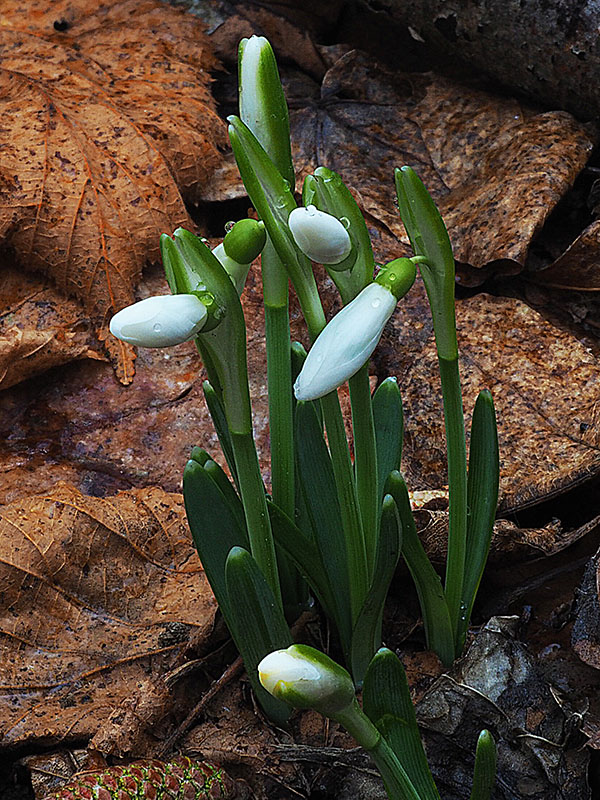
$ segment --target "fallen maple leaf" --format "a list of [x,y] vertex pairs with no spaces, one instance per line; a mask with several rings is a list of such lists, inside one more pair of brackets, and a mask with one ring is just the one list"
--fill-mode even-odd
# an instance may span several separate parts
[[[191,225],[183,200],[194,201],[197,189],[220,162],[219,146],[224,142],[224,127],[216,114],[210,92],[208,71],[216,65],[201,23],[193,15],[153,0],[109,0],[99,5],[83,0],[62,0],[37,9],[16,0],[4,0],[0,22],[0,145],[3,155],[0,171],[0,234],[24,266],[49,274],[62,292],[80,299],[100,330],[110,314],[134,300],[134,289],[145,262],[159,259],[158,236],[182,224]],[[132,377],[133,351],[109,337],[105,345],[120,364],[120,379],[127,383]]]

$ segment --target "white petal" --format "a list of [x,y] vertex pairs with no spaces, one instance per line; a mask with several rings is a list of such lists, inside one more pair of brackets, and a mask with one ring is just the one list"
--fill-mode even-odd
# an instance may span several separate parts
[[321,674],[315,665],[288,649],[275,651],[264,657],[258,666],[259,678],[262,685],[271,693],[280,682],[292,686],[300,681],[319,681]]
[[289,214],[288,225],[295,241],[300,250],[310,259],[320,264],[336,264],[344,260],[350,253],[352,246],[348,232],[342,223],[335,217],[319,210],[314,206],[296,208]]
[[397,301],[388,289],[376,283],[371,283],[350,303],[341,310],[325,327],[311,348],[294,386],[295,395],[298,400],[313,400],[331,392],[355,374],[369,358],[378,342],[386,323],[394,311]]
[[144,347],[168,347],[187,341],[195,336],[201,329],[206,321],[207,313],[206,306],[194,295],[181,294],[177,295],[153,296],[120,310],[110,321],[110,330],[114,336],[132,345]]

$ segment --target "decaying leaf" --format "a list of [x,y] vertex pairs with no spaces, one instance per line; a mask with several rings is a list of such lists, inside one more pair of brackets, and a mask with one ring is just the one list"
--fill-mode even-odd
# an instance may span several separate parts
[[469,797],[473,766],[473,755],[478,734],[483,727],[490,730],[498,745],[498,775],[493,796],[495,800],[511,800],[516,797],[526,797],[532,800],[582,800],[591,796],[584,772],[589,755],[570,739],[574,722],[558,702],[555,692],[524,645],[515,638],[513,629],[516,618],[492,618],[475,638],[465,656],[449,673],[438,679],[417,705],[417,716],[425,737],[429,761],[439,790],[444,798],[455,800]]
[[0,279],[0,389],[4,389],[60,365],[76,359],[103,359],[85,314],[77,301],[63,297],[55,288],[46,286],[47,282],[39,274],[25,273],[20,269],[8,264],[3,266]]
[[[600,466],[598,446],[600,434],[597,406],[600,366],[595,355],[568,330],[555,327],[522,301],[481,294],[457,302],[457,320],[465,406],[469,417],[479,391],[484,388],[492,390],[498,418],[501,466],[501,508],[506,511],[526,506],[557,494],[597,473]],[[431,319],[420,280],[402,302],[375,354],[378,376],[396,375],[402,390],[406,417],[403,465],[411,488],[441,488],[446,483],[443,425],[436,352],[433,345]]]
[[[185,526],[182,499],[155,488],[122,493],[108,501],[84,496],[66,484],[59,484],[51,494],[35,496],[4,507],[0,520],[0,628],[4,641],[0,652],[1,736],[5,745],[33,741],[49,743],[92,736],[114,711],[130,701],[142,686],[148,697],[148,682],[157,681],[174,660],[187,636],[213,616],[216,605]],[[169,624],[175,622],[181,627],[179,638],[169,634]],[[164,699],[160,709],[165,714]]]
[[[356,194],[364,211],[387,226],[400,239],[404,236],[396,206],[393,185],[393,168],[407,164],[415,168],[438,204],[450,232],[458,262],[473,269],[461,273],[464,284],[478,284],[493,270],[516,273],[522,269],[531,241],[562,195],[566,192],[590,155],[596,134],[564,112],[537,113],[510,98],[498,97],[433,74],[388,73],[359,51],[350,51],[335,60],[321,83],[320,97],[292,114],[296,162],[303,175],[321,164],[338,171]],[[339,48],[334,48],[331,55],[339,55]]]
[[[5,0],[0,21],[1,146],[3,155],[0,173],[0,234],[25,268],[39,270],[51,277],[62,292],[80,299],[98,326],[105,323],[109,314],[133,301],[133,291],[145,263],[159,258],[158,237],[181,224],[191,225],[183,201],[196,199],[196,188],[219,165],[224,133],[209,91],[209,70],[215,66],[209,43],[197,18],[155,0],[107,0],[98,5],[82,0],[62,0],[34,10],[19,0]],[[120,361],[122,381],[131,380],[132,351],[111,338],[105,345]]]
[[530,274],[528,278],[544,286],[586,292],[595,292],[600,291],[600,264],[598,256],[600,244],[600,221],[596,220],[588,226],[563,254],[552,263],[549,267]]

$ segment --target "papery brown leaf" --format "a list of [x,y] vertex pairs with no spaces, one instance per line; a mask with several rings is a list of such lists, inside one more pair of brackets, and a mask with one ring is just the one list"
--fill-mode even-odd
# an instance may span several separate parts
[[91,737],[116,709],[134,697],[140,685],[157,679],[172,665],[183,640],[166,635],[169,623],[174,622],[191,632],[214,614],[215,602],[185,526],[182,498],[155,488],[122,493],[108,501],[84,496],[66,484],[59,484],[51,493],[31,497],[4,507],[0,520],[0,629],[3,635],[0,656],[0,691],[3,697],[0,713],[0,733],[4,745],[33,741],[59,742],[67,738]]
[[600,221],[596,220],[585,229],[562,255],[557,258],[549,267],[529,274],[528,278],[539,285],[574,291],[591,292],[600,291],[600,260],[598,255],[600,248]]
[[588,753],[569,738],[574,726],[567,710],[561,707],[556,690],[530,651],[515,635],[517,617],[495,617],[490,620],[475,637],[466,653],[449,672],[438,679],[417,705],[417,717],[427,746],[428,758],[438,788],[444,797],[462,797],[461,787],[471,784],[473,754],[479,733],[484,728],[491,731],[498,746],[498,771],[494,797],[504,800],[525,796],[533,800],[583,800],[590,797],[586,776]]
[[45,280],[38,274],[23,273],[21,269],[8,264],[3,266],[0,276],[0,389],[4,389],[60,365],[78,359],[105,359],[99,350],[85,313],[76,301],[61,296],[57,289],[47,286]]
[[460,274],[464,284],[479,284],[493,269],[515,274],[523,267],[530,243],[560,198],[570,186],[590,155],[596,134],[564,112],[537,113],[513,100],[463,85],[433,74],[390,73],[356,50],[343,54],[326,73],[320,88],[320,99],[292,113],[295,159],[303,176],[321,164],[337,171],[354,192],[363,210],[386,226],[398,238],[406,242],[395,200],[393,168],[408,164],[415,169],[438,204],[450,234],[457,260],[471,269]]
[[[457,302],[457,321],[464,399],[468,425],[478,392],[486,387],[492,391],[498,419],[500,458],[501,508],[505,511],[522,508],[553,496],[597,474],[600,469],[600,423],[597,398],[600,385],[600,361],[569,329],[556,327],[522,301],[482,294]],[[396,375],[402,392],[405,411],[405,442],[403,454],[403,466],[410,489],[441,488],[447,483],[441,399],[436,353],[432,337],[432,322],[423,286],[420,279],[399,306],[375,353],[376,370],[379,376]]]
[[[82,0],[64,0],[36,8],[19,0],[4,0],[0,22],[0,144],[3,153],[0,186],[0,233],[25,267],[42,271],[53,279],[62,292],[80,299],[98,326],[104,324],[110,314],[134,300],[133,291],[145,262],[159,259],[159,235],[189,221],[183,200],[194,201],[200,185],[220,163],[219,146],[224,142],[224,128],[216,114],[210,93],[208,71],[216,65],[201,23],[195,17],[156,0],[108,0],[98,5]],[[120,356],[122,381],[131,380],[132,350],[107,341],[109,352]]]

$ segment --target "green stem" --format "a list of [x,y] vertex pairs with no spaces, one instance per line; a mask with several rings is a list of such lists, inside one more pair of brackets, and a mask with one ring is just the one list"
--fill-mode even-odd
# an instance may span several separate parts
[[276,599],[281,607],[281,596],[275,551],[262,478],[252,433],[231,433],[231,439],[238,475],[240,493],[244,508],[251,553],[260,568]]
[[368,589],[369,584],[364,537],[357,499],[353,471],[342,414],[337,393],[334,391],[323,397],[321,401],[331,457],[337,494],[339,501],[346,543],[350,590],[350,600],[353,624],[356,621]]
[[356,483],[356,489],[362,524],[369,576],[371,576],[377,547],[379,510],[377,457],[374,422],[367,363],[349,380],[354,444],[354,464]]
[[288,307],[288,278],[274,249],[268,243],[262,255],[263,288],[264,296],[269,404],[269,419],[271,450],[272,496],[275,503],[293,520],[295,508],[293,418],[291,359],[291,343]]
[[421,800],[418,793],[406,772],[385,739],[381,735],[377,729],[364,713],[355,699],[352,704],[332,717],[344,726],[353,737],[372,757],[381,774],[390,800]]
[[467,611],[461,607],[466,555],[467,521],[467,467],[464,419],[458,363],[458,358],[448,359],[439,357],[439,363],[444,409],[448,461],[449,517],[448,550],[446,568],[445,593],[455,638],[455,652],[458,656],[461,646],[459,636],[461,616]]

